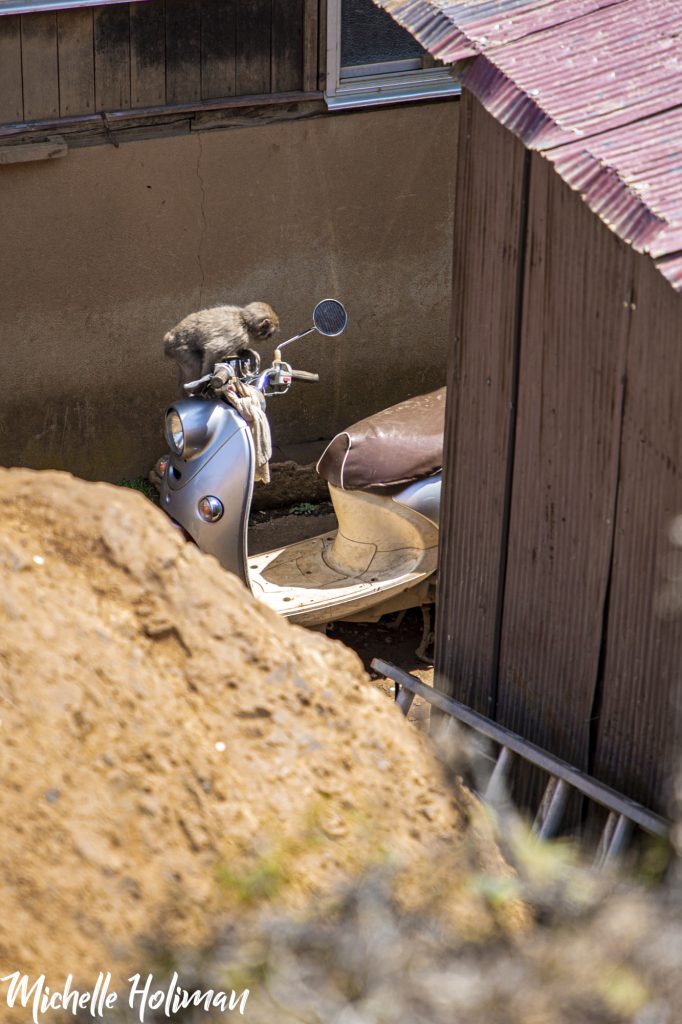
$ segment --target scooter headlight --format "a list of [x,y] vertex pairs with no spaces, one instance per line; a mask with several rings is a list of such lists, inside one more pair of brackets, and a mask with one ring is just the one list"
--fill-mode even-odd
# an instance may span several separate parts
[[166,414],[165,427],[165,436],[170,448],[179,456],[182,456],[185,445],[184,431],[181,417],[175,409],[171,408]]

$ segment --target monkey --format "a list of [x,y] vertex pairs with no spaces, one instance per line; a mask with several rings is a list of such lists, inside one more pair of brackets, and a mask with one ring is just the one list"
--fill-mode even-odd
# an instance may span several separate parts
[[265,302],[254,302],[242,307],[227,305],[205,309],[188,315],[164,336],[164,353],[178,364],[178,381],[181,392],[184,384],[200,378],[211,371],[216,363],[224,361],[255,342],[268,339],[279,330],[279,318],[273,309]]

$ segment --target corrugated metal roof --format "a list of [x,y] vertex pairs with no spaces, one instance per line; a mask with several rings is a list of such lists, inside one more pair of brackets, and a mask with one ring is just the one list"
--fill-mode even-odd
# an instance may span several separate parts
[[374,0],[414,34],[433,55],[448,62],[474,56],[463,72],[462,82],[500,122],[520,137],[529,148],[540,151],[613,231],[639,251],[650,253],[673,286],[682,291],[682,257],[670,258],[682,250],[682,3],[678,0],[416,0]]
[[414,35],[435,56],[449,63],[509,42],[564,22],[568,22],[597,10],[622,3],[626,0],[456,0],[448,3],[441,0],[374,0]]

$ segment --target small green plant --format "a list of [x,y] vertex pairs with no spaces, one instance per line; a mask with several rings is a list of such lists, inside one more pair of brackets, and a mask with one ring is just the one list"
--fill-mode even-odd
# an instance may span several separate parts
[[117,482],[118,486],[126,487],[137,490],[154,503],[158,505],[158,493],[145,477],[139,476],[138,477],[129,479],[124,479]]
[[319,509],[318,505],[307,502],[292,505],[288,513],[298,516],[311,516],[319,514]]
[[283,864],[274,857],[270,858],[263,858],[259,860],[252,870],[241,872],[234,871],[225,864],[218,865],[217,872],[218,881],[224,891],[233,894],[241,902],[249,905],[271,897],[275,896],[286,878],[286,874]]

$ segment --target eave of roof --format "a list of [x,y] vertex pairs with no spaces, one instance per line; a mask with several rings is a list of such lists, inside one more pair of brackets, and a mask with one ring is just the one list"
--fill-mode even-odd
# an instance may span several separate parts
[[675,289],[682,290],[682,27],[679,0],[409,0],[373,0],[413,34],[436,57],[449,63],[472,57],[462,72],[462,82],[497,120],[520,137],[528,148],[541,152],[602,220],[635,250],[650,254]]

